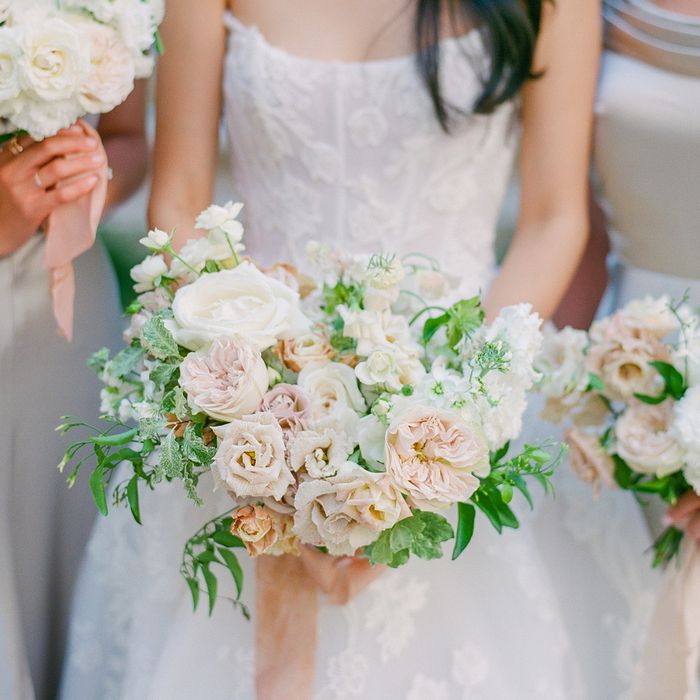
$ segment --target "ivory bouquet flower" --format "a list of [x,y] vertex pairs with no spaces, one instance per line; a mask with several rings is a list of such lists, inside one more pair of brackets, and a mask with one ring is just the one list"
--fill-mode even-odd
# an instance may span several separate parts
[[135,79],[149,77],[154,65],[153,50],[159,46],[157,31],[164,14],[164,0],[0,0],[0,124],[4,133],[0,140],[6,140],[18,133],[27,133],[36,141],[51,136],[87,114],[107,113],[122,103],[133,90]]
[[[229,569],[240,597],[243,581],[236,550],[245,548],[250,555],[298,555],[300,546],[314,546],[333,556],[361,556],[396,568],[414,556],[425,559],[441,558],[443,543],[452,540],[452,558],[460,556],[473,536],[476,512],[480,510],[498,531],[520,525],[510,503],[515,491],[531,502],[527,477],[549,490],[549,478],[560,457],[558,446],[528,446],[509,456],[509,442],[520,435],[527,394],[537,377],[533,364],[542,342],[539,319],[526,305],[507,308],[488,326],[477,297],[448,303],[451,283],[434,262],[419,256],[345,256],[322,245],[310,243],[307,253],[314,273],[309,278],[285,263],[265,269],[244,256],[243,229],[237,218],[243,205],[210,206],[196,221],[205,236],[191,241],[176,255],[167,232],[153,230],[141,241],[153,253],[131,271],[139,296],[129,309],[128,347],[112,357],[103,349],[91,361],[103,380],[102,409],[107,428],[69,447],[62,466],[72,464],[71,485],[88,459],[97,461],[88,482],[101,513],[108,514],[108,501],[127,504],[137,522],[149,516],[141,508],[140,492],[177,480],[196,504],[208,498],[205,475],[212,473],[215,486],[231,495],[231,508],[203,526],[184,546],[182,570],[196,605],[203,590],[212,609],[217,596],[217,570]],[[87,424],[67,418],[62,431]]]
[[[675,304],[668,297],[648,298],[631,302],[611,316],[595,322],[588,333],[571,329],[547,333],[543,352],[537,362],[542,378],[538,387],[546,397],[544,417],[556,423],[569,422],[564,440],[570,445],[571,466],[580,477],[598,490],[601,486],[631,490],[641,499],[656,495],[670,505],[691,489],[700,494],[700,317],[683,302]],[[654,566],[666,564],[679,553],[683,534],[678,528],[668,527],[654,544]]]

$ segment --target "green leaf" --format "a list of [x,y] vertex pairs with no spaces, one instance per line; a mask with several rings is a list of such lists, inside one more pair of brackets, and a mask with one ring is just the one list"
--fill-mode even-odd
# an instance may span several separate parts
[[157,365],[150,373],[149,377],[156,385],[164,387],[169,385],[175,374],[179,370],[179,366],[176,364],[163,363]]
[[201,564],[220,563],[219,559],[214,551],[210,549],[206,549],[199,554],[196,558]]
[[498,533],[501,534],[503,529],[503,525],[498,511],[487,494],[478,490],[472,497],[472,502],[484,513]]
[[502,485],[501,491],[501,497],[504,503],[509,505],[512,500],[513,496],[513,485],[507,482]]
[[110,374],[120,379],[125,377],[135,371],[145,356],[145,351],[139,347],[128,347],[117,354],[110,362]]
[[601,377],[596,374],[591,372],[589,375],[589,380],[587,389],[590,391],[600,392],[604,392],[605,388],[605,384]]
[[633,488],[636,481],[636,475],[624,460],[617,455],[613,455],[614,465],[615,465],[614,474],[615,481],[622,489],[629,490]]
[[449,313],[446,313],[433,318],[430,318],[425,322],[422,333],[422,339],[424,343],[428,343],[442,327],[446,326],[450,319]]
[[97,445],[111,447],[123,445],[129,443],[138,435],[138,429],[132,429],[130,430],[116,434],[95,436],[90,438],[91,442]]
[[183,473],[185,467],[184,460],[180,452],[178,443],[171,431],[161,444],[161,453],[159,465],[159,469],[166,477],[171,479],[180,477]]
[[105,471],[102,463],[98,463],[98,464],[92,473],[89,480],[89,484],[93,497],[95,503],[100,513],[104,516],[108,516],[108,510],[104,477]]
[[128,503],[132,514],[135,520],[138,524],[142,524],[140,512],[138,485],[139,477],[135,475],[128,482],[126,491]]
[[637,393],[634,394],[634,397],[638,400],[646,404],[653,405],[658,405],[664,402],[668,398],[668,394],[664,391],[661,395],[655,397],[643,394]]
[[528,487],[526,482],[524,478],[517,474],[514,474],[509,477],[513,484],[520,492],[524,496],[527,501],[529,505],[531,510],[534,510],[534,503]]
[[470,543],[474,533],[475,520],[476,510],[472,505],[460,502],[458,505],[458,521],[454,547],[452,555],[452,560],[456,560],[462,553]]
[[139,434],[142,439],[147,440],[156,437],[166,428],[167,424],[161,417],[153,417],[151,418],[144,418],[139,421]]
[[447,327],[447,339],[450,346],[454,351],[463,338],[468,337],[477,329],[482,326],[485,317],[485,313],[481,305],[481,300],[478,295],[469,299],[460,300],[448,310],[449,320]]
[[395,553],[405,549],[409,549],[411,545],[414,536],[414,532],[411,527],[407,524],[412,518],[410,518],[405,521],[401,521],[394,526],[390,531],[389,541],[392,553]]
[[173,358],[179,358],[179,351],[178,346],[174,338],[170,332],[166,327],[161,316],[155,315],[146,322],[142,331],[142,341],[147,350],[156,358],[164,361]]
[[217,578],[210,570],[208,565],[202,565],[202,572],[206,585],[208,595],[209,605],[208,611],[210,616],[212,615],[215,605],[217,596],[218,584]]
[[393,553],[390,542],[391,530],[382,532],[378,539],[370,546],[365,548],[366,553],[373,564],[388,564],[392,561]]
[[94,370],[96,373],[101,374],[110,356],[110,349],[104,347],[91,355],[87,362],[88,367]]
[[683,531],[674,527],[670,527],[663,531],[652,547],[654,555],[652,565],[654,568],[661,567],[666,567],[672,560],[680,555],[681,544],[684,537]]
[[237,595],[237,599],[240,598],[243,588],[243,572],[236,556],[233,552],[225,548],[221,547],[217,549],[220,556],[231,573],[236,587]]
[[213,461],[216,452],[216,448],[207,446],[204,442],[202,438],[198,435],[194,426],[190,424],[186,429],[181,445],[184,454],[186,458],[203,466],[209,466]]
[[420,530],[426,537],[437,542],[444,542],[454,537],[454,531],[446,518],[435,513],[424,511],[417,511],[414,516],[418,518],[424,527]]
[[194,578],[190,577],[186,577],[185,579],[190,590],[192,598],[193,604],[193,610],[196,611],[198,606],[199,601],[199,597],[200,591],[198,581]]
[[215,543],[224,547],[242,548],[244,545],[241,539],[230,532],[223,530],[218,530],[213,533],[212,538]]
[[189,408],[186,396],[182,388],[178,386],[174,391],[174,399],[175,403],[173,411],[178,420],[183,420],[189,416]]
[[509,451],[510,447],[510,442],[506,442],[502,447],[493,453],[492,453],[490,461],[492,465],[496,465],[500,463],[507,455]]
[[655,361],[650,363],[659,373],[665,382],[666,388],[666,392],[677,401],[683,398],[686,390],[685,381],[683,375],[672,365],[668,363],[659,361]]

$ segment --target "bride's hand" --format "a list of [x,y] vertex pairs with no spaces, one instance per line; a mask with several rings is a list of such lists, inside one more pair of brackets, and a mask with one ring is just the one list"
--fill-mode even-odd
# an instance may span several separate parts
[[0,255],[8,255],[22,246],[37,230],[42,223],[59,205],[75,201],[92,191],[99,181],[97,172],[106,166],[107,158],[98,135],[86,125],[79,123],[41,142],[35,142],[26,136],[19,140],[21,152],[14,156],[7,143],[0,155]]
[[685,534],[690,537],[700,546],[700,497],[694,491],[690,491],[681,497],[676,504],[668,510],[665,520],[666,524],[676,526],[684,530]]
[[311,546],[305,545],[301,547],[301,559],[307,573],[312,578],[319,590],[327,595],[332,603],[338,605],[344,605],[348,602],[383,573],[386,567],[379,565],[372,566],[368,560],[360,557],[334,557],[323,553]]

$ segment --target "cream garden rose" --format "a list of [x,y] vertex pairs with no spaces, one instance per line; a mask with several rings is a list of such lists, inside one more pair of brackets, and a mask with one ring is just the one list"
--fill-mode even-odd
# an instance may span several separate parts
[[295,481],[287,464],[283,432],[274,416],[268,413],[260,413],[235,420],[228,424],[213,429],[219,439],[219,443],[215,458],[215,468],[219,479],[236,498],[265,498],[270,497],[280,500]]
[[365,410],[366,403],[358,387],[354,371],[345,364],[334,362],[329,363],[309,365],[300,372],[298,379],[298,385],[312,400],[312,411],[317,417],[330,413],[335,407],[347,407],[359,413]]
[[220,340],[216,339],[208,350],[191,353],[183,361],[180,367],[180,384],[186,393],[191,408],[196,412],[202,412],[219,421],[228,422],[254,412],[259,407],[268,388],[268,371],[261,355],[258,351],[232,340]]
[[410,511],[398,489],[386,475],[373,474],[352,463],[347,463],[332,479],[311,479],[300,484],[295,501],[296,509],[294,531],[304,543],[326,547],[331,555],[352,555],[360,548],[372,543],[382,531],[391,527],[400,520],[411,515]]
[[15,34],[9,30],[3,30],[0,34],[0,102],[13,100],[19,95],[20,91],[19,73],[18,62],[20,55],[20,48]]
[[216,338],[241,338],[261,351],[275,344],[281,339],[289,339],[307,331],[310,323],[300,310],[298,294],[283,284],[266,276],[251,263],[243,262],[233,269],[204,275],[192,283],[179,289],[173,302],[173,311],[176,323],[174,334],[179,343],[189,349],[197,349],[207,346]]
[[326,332],[321,329],[314,328],[309,332],[288,340],[280,342],[280,356],[285,365],[294,372],[299,372],[309,365],[318,365],[327,363],[333,359],[335,352],[331,346]]
[[456,412],[413,403],[409,403],[405,409],[398,412],[391,422],[386,436],[385,457],[386,470],[400,489],[408,495],[410,504],[414,507],[429,510],[444,508],[457,502],[468,500],[479,486],[479,477],[485,477],[490,473],[489,451],[485,436],[479,426],[465,422]]
[[616,452],[634,471],[664,477],[680,469],[684,462],[684,451],[670,428],[673,420],[673,404],[668,400],[659,405],[650,405],[637,402],[632,404],[618,420],[615,428]]

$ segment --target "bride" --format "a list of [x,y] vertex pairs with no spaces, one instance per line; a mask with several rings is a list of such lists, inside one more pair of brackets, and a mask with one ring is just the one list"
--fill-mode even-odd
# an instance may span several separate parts
[[[159,69],[157,145],[150,218],[161,228],[176,228],[179,245],[196,233],[186,225],[211,202],[222,101],[231,144],[234,184],[246,204],[249,253],[265,264],[282,259],[302,266],[305,243],[313,238],[355,252],[377,249],[433,255],[460,280],[465,295],[488,287],[487,308],[491,316],[504,305],[528,300],[546,318],[554,311],[576,267],[587,234],[586,191],[592,108],[599,47],[600,5],[578,0],[539,1],[341,0],[237,0],[227,8],[223,0],[170,0],[163,31],[167,51]],[[484,525],[460,561],[419,562],[382,575],[344,607],[325,604],[320,612],[314,698],[542,699],[612,697],[618,692],[606,643],[587,643],[595,655],[584,674],[577,642],[564,613],[566,594],[555,590],[525,514],[522,531],[499,538]],[[192,612],[187,589],[178,576],[182,542],[227,505],[215,494],[198,510],[175,488],[159,490],[142,509],[151,516],[140,530],[125,512],[100,523],[94,534],[79,588],[62,695],[67,699],[254,698],[256,624],[221,603],[211,619]],[[518,231],[500,272],[495,277],[494,236],[500,206],[519,143],[523,194]],[[245,597],[254,611],[255,569],[247,563]]]

